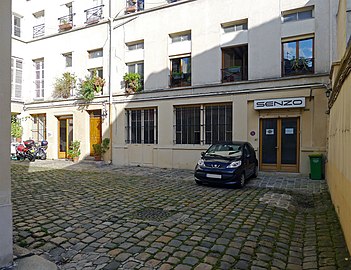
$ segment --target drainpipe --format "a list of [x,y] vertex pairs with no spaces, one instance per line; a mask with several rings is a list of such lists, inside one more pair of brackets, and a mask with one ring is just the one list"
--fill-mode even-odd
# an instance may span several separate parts
[[112,127],[112,85],[111,81],[112,75],[112,25],[113,19],[110,17],[112,17],[112,13],[111,0],[109,0],[109,24],[108,22],[109,30],[109,78],[109,128],[110,148],[110,160],[109,162],[111,165],[112,161],[113,136]]

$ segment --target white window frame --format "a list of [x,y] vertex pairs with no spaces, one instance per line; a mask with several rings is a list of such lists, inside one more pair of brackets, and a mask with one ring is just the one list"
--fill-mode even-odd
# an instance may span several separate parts
[[[299,9],[290,10],[282,12],[281,19],[282,23],[286,23],[300,21],[312,19],[314,19],[314,6],[308,6],[310,7],[306,7]],[[304,12],[311,12],[311,17],[305,18],[299,18],[299,14]],[[287,20],[286,17],[289,16],[293,15],[296,14],[296,19],[291,20]]]
[[180,42],[191,41],[191,32],[187,32],[187,33],[176,34],[172,34],[170,35],[171,43],[176,43]]
[[98,48],[100,49],[89,50],[88,53],[88,57],[89,59],[93,59],[103,57],[103,48]]
[[42,59],[37,59],[33,60],[34,64],[34,68],[35,72],[34,77],[34,88],[35,86],[34,93],[34,99],[43,99],[44,97],[44,91],[45,87],[44,82],[45,82],[44,77],[44,58],[40,58]]
[[[65,60],[65,67],[68,68],[72,67],[73,63],[73,57],[72,52],[67,52],[69,53],[64,53],[62,54]],[[70,62],[69,60],[70,58]]]
[[[14,57],[12,57],[11,60],[11,97],[14,99],[21,99],[22,97],[22,93],[23,73],[23,59]],[[20,64],[21,66],[20,68],[17,64]]]
[[144,49],[144,42],[136,42],[138,43],[134,43],[126,44],[128,52],[129,51],[140,50]]
[[[21,37],[21,22],[23,17],[17,14],[13,14],[12,18],[13,26],[13,36],[20,37]],[[19,25],[16,25],[15,20],[16,18],[19,22]]]

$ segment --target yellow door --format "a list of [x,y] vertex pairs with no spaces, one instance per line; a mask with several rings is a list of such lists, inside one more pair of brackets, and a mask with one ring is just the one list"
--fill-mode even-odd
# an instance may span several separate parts
[[102,137],[101,130],[101,119],[100,115],[97,115],[93,113],[91,113],[90,116],[90,156],[94,156],[93,144],[97,144],[102,142],[101,138]]

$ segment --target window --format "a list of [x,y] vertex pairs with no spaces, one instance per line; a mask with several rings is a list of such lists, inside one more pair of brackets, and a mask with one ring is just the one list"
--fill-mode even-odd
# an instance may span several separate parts
[[314,38],[309,38],[307,39],[297,40],[291,41],[287,41],[282,43],[283,56],[282,67],[282,76],[297,75],[301,75],[315,72],[314,71]]
[[126,131],[127,136],[126,143],[133,144],[157,144],[158,140],[158,132],[157,121],[158,117],[157,112],[157,108],[149,108],[147,109],[132,109],[126,110],[127,124],[126,128],[127,132]]
[[223,61],[222,66],[222,82],[228,82],[248,80],[248,44],[244,45],[227,48],[222,48],[222,57]]
[[22,95],[22,88],[23,68],[23,59],[16,58],[12,57],[11,60],[11,97],[14,98],[20,99]]
[[170,83],[170,87],[177,87],[190,86],[191,84],[191,56],[186,56],[188,57],[184,57],[171,59],[171,68]]
[[299,11],[291,11],[283,12],[282,15],[282,20],[284,23],[294,21],[304,20],[313,18],[313,7],[309,7]]
[[248,25],[247,20],[246,21],[242,22],[244,21],[233,23],[222,24],[222,26],[224,33],[227,33],[241,31],[246,30],[248,29]]
[[131,64],[127,64],[128,73],[136,73],[140,75],[141,90],[143,89],[144,81],[144,63],[129,63]]
[[13,35],[17,37],[21,37],[21,17],[16,15],[13,15]]
[[127,47],[128,51],[143,49],[144,49],[144,42],[141,42],[133,44],[128,44]]
[[32,134],[32,139],[35,141],[39,141],[46,140],[46,115],[44,114],[39,114],[37,115],[31,115],[33,119],[32,126],[32,130],[31,128]]
[[191,39],[191,33],[186,33],[188,34],[173,35],[169,36],[171,37],[171,43],[181,42],[186,41],[190,41]]
[[43,98],[44,96],[44,59],[36,59],[38,60],[34,60],[35,74],[35,81],[34,79],[35,85],[35,98]]
[[103,68],[101,67],[99,68],[89,69],[90,75],[92,78],[94,75],[95,72],[97,74],[95,75],[101,78],[103,78]]
[[175,107],[175,144],[210,144],[222,141],[228,141],[232,140],[232,105],[228,103],[229,104],[215,104],[191,106],[183,106]]
[[103,48],[99,49],[88,51],[89,57],[91,59],[96,58],[103,57],[103,49],[101,49]]
[[65,67],[72,67],[72,53],[67,53],[63,54],[63,55],[65,59]]

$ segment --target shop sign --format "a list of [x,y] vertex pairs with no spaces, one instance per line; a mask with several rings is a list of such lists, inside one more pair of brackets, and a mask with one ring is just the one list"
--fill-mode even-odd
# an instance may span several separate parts
[[254,108],[255,110],[268,109],[273,109],[292,108],[300,108],[305,107],[305,97],[301,97],[299,98],[286,98],[276,99],[256,100],[254,102]]

